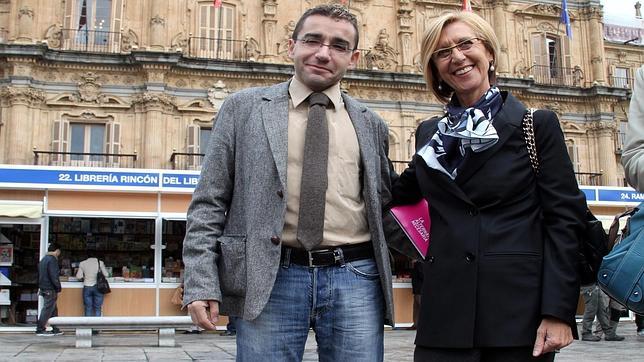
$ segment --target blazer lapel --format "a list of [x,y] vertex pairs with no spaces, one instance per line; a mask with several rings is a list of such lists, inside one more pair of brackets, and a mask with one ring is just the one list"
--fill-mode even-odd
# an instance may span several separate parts
[[491,148],[485,151],[478,153],[471,152],[460,167],[455,182],[460,185],[467,181],[478,169],[484,165],[486,161],[502,148],[504,144],[521,124],[525,110],[525,106],[515,99],[512,95],[508,94],[504,103],[501,109],[494,118],[493,124],[497,131],[499,138],[497,143]]
[[261,108],[261,114],[262,120],[270,148],[278,173],[283,188],[286,189],[286,180],[288,149],[288,110],[289,106],[288,87],[289,82],[285,82],[273,87],[269,88],[263,98],[264,103]]

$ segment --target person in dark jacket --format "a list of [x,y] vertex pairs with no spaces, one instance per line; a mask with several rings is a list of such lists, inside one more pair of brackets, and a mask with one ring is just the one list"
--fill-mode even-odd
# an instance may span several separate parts
[[[429,201],[431,220],[431,242],[423,269],[422,303],[417,327],[415,361],[552,361],[556,350],[570,345],[576,332],[575,313],[579,296],[578,259],[580,238],[585,229],[585,199],[577,184],[560,125],[555,112],[539,109],[532,115],[534,136],[529,143],[522,128],[527,109],[517,98],[495,86],[497,60],[503,55],[493,29],[482,17],[469,12],[443,14],[428,22],[421,49],[426,84],[435,97],[446,104],[446,114],[420,123],[416,133],[416,152],[410,164],[393,185],[393,201],[398,204],[414,203],[422,197]],[[533,167],[528,147],[536,145],[538,168]]]
[[46,324],[51,317],[57,316],[57,297],[61,290],[61,285],[59,277],[59,271],[58,258],[61,252],[59,245],[55,243],[50,243],[47,254],[42,258],[39,264],[39,281],[40,295],[44,298],[43,306],[38,319],[36,333],[39,336],[51,336],[64,334],[60,330],[54,327],[51,331],[46,331]]

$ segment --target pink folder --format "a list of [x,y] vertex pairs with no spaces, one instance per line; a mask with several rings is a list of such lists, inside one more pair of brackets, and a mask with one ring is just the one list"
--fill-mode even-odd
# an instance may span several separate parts
[[427,255],[430,239],[430,235],[431,221],[429,213],[429,205],[424,198],[416,204],[396,206],[389,210],[399,225],[420,255],[424,259]]

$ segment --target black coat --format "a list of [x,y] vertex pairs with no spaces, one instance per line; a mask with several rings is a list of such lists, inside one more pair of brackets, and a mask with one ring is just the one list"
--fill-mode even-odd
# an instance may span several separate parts
[[[541,174],[537,183],[529,158],[521,126],[526,107],[510,95],[504,93],[505,103],[493,121],[500,139],[491,149],[466,157],[455,180],[434,169],[430,169],[420,156],[416,156],[394,185],[394,203],[407,203],[424,196],[430,204],[431,228],[431,241],[427,260],[424,264],[424,278],[416,344],[421,346],[452,348],[531,346],[535,343],[537,329],[544,316],[552,316],[571,324],[576,335],[575,314],[579,293],[577,270],[578,241],[584,225],[585,197],[578,187],[557,117],[553,112],[542,110],[535,113],[535,129]],[[416,150],[427,143],[436,130],[437,118],[421,123],[417,130]]]

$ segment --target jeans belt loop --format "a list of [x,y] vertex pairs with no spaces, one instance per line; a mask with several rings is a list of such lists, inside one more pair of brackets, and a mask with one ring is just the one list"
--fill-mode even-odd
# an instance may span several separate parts
[[334,259],[335,264],[340,266],[341,267],[345,267],[345,262],[344,258],[343,251],[340,247],[333,249],[333,253]]
[[292,249],[288,247],[284,248],[281,250],[284,252],[284,256],[282,259],[282,265],[281,263],[282,268],[288,268],[290,265],[290,257]]

